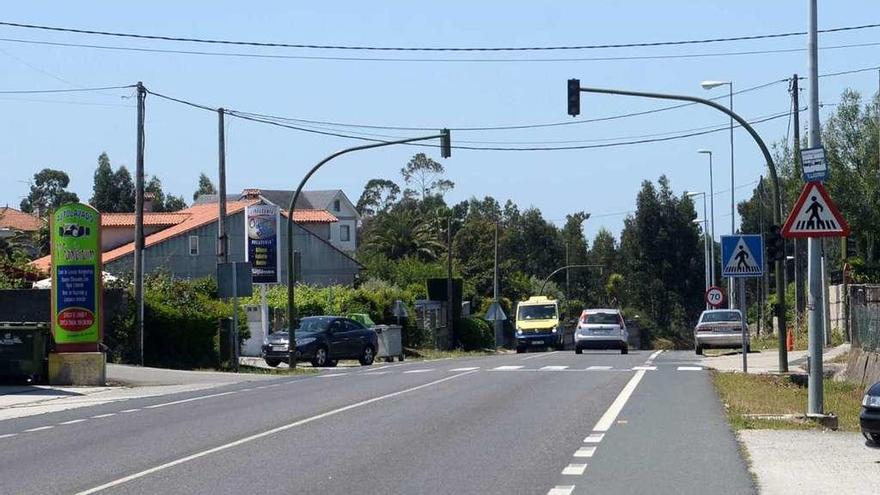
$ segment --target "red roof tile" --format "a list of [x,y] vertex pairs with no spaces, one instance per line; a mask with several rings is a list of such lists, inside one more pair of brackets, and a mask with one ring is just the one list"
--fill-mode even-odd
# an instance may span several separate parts
[[[144,212],[144,226],[172,226],[181,223],[190,217],[191,213],[185,212],[172,212],[168,213],[148,212]],[[101,213],[101,222],[103,227],[134,227],[135,223],[135,213]]]
[[35,216],[7,206],[8,207],[0,207],[0,228],[24,231],[38,231],[43,225],[43,221],[39,218]]

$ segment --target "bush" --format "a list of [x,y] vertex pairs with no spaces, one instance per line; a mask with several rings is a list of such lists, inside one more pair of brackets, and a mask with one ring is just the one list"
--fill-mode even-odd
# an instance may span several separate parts
[[467,351],[478,350],[488,348],[494,348],[494,333],[490,324],[486,321],[479,318],[469,317],[456,320],[455,325],[455,330],[459,343],[463,349]]

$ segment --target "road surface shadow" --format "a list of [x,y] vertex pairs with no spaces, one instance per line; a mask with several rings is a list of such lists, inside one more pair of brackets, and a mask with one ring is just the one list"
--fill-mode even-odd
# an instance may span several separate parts
[[30,395],[53,396],[61,397],[64,396],[80,396],[85,394],[68,390],[60,390],[46,386],[16,385],[0,385],[0,396],[9,395]]

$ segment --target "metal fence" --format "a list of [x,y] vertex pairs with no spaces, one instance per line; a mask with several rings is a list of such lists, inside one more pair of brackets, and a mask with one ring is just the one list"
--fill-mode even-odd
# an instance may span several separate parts
[[851,312],[853,326],[852,330],[855,344],[865,351],[876,351],[880,350],[880,308],[875,307],[857,306],[851,307]]

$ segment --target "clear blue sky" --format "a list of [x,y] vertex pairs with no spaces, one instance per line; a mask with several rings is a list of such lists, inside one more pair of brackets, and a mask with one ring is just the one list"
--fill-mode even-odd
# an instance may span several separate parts
[[[566,121],[564,81],[575,76],[588,85],[717,96],[727,88],[703,91],[698,84],[703,79],[732,80],[738,89],[806,72],[806,52],[656,60],[489,63],[385,62],[233,58],[107,51],[29,45],[0,40],[0,90],[62,88],[130,84],[140,80],[155,91],[215,106],[317,120],[410,126],[459,127]],[[137,8],[131,3],[18,2],[4,6],[0,19],[7,21],[152,34],[298,43],[418,46],[510,46],[618,43],[719,37],[806,30],[807,1],[707,1],[623,2],[150,2]],[[582,209],[595,215],[584,226],[590,238],[602,225],[618,233],[642,180],[667,175],[676,191],[709,189],[706,159],[694,151],[706,147],[715,151],[715,191],[730,189],[728,134],[724,132],[674,141],[594,150],[539,152],[456,151],[444,164],[456,188],[447,198],[452,202],[483,194],[541,208],[545,216],[561,225],[566,214]],[[61,168],[71,175],[72,189],[87,201],[98,154],[107,151],[114,165],[125,164],[133,171],[135,158],[135,110],[130,91],[110,91],[100,94],[0,95],[0,162],[6,179],[0,182],[0,202],[16,206],[27,191],[26,181],[42,167]],[[246,187],[293,188],[313,162],[353,141],[305,134],[232,119],[228,127],[228,188],[232,193]],[[216,179],[216,115],[148,97],[146,171],[161,177],[166,191],[190,199],[201,171]],[[693,107],[609,122],[518,131],[453,133],[453,141],[546,141],[591,140],[676,131],[727,123],[725,116]],[[365,152],[340,159],[314,177],[309,188],[342,188],[355,202],[370,177],[399,179],[398,170],[417,149],[398,147]],[[475,57],[585,57],[701,53],[806,47],[805,37],[694,46],[549,53],[481,54]],[[161,48],[309,55],[329,54],[294,50],[233,48],[115,39],[1,27],[0,37],[21,39]],[[819,29],[880,22],[874,0],[820,3]],[[790,107],[785,83],[737,97],[734,108],[748,118],[784,112]],[[820,51],[820,73],[880,65],[877,46]],[[656,108],[669,103],[584,94],[581,119]],[[763,159],[744,131],[736,131],[736,184],[750,184],[762,173]],[[820,100],[834,104],[845,86],[872,94],[878,89],[876,71],[820,80]],[[880,41],[880,28],[820,36],[820,46]],[[716,195],[716,234],[729,230],[729,193]],[[768,142],[784,138],[788,121],[785,117],[756,127]],[[332,52],[336,55],[429,57],[438,55]],[[737,190],[738,201],[751,194],[751,186]],[[404,131],[374,131],[407,136]]]

